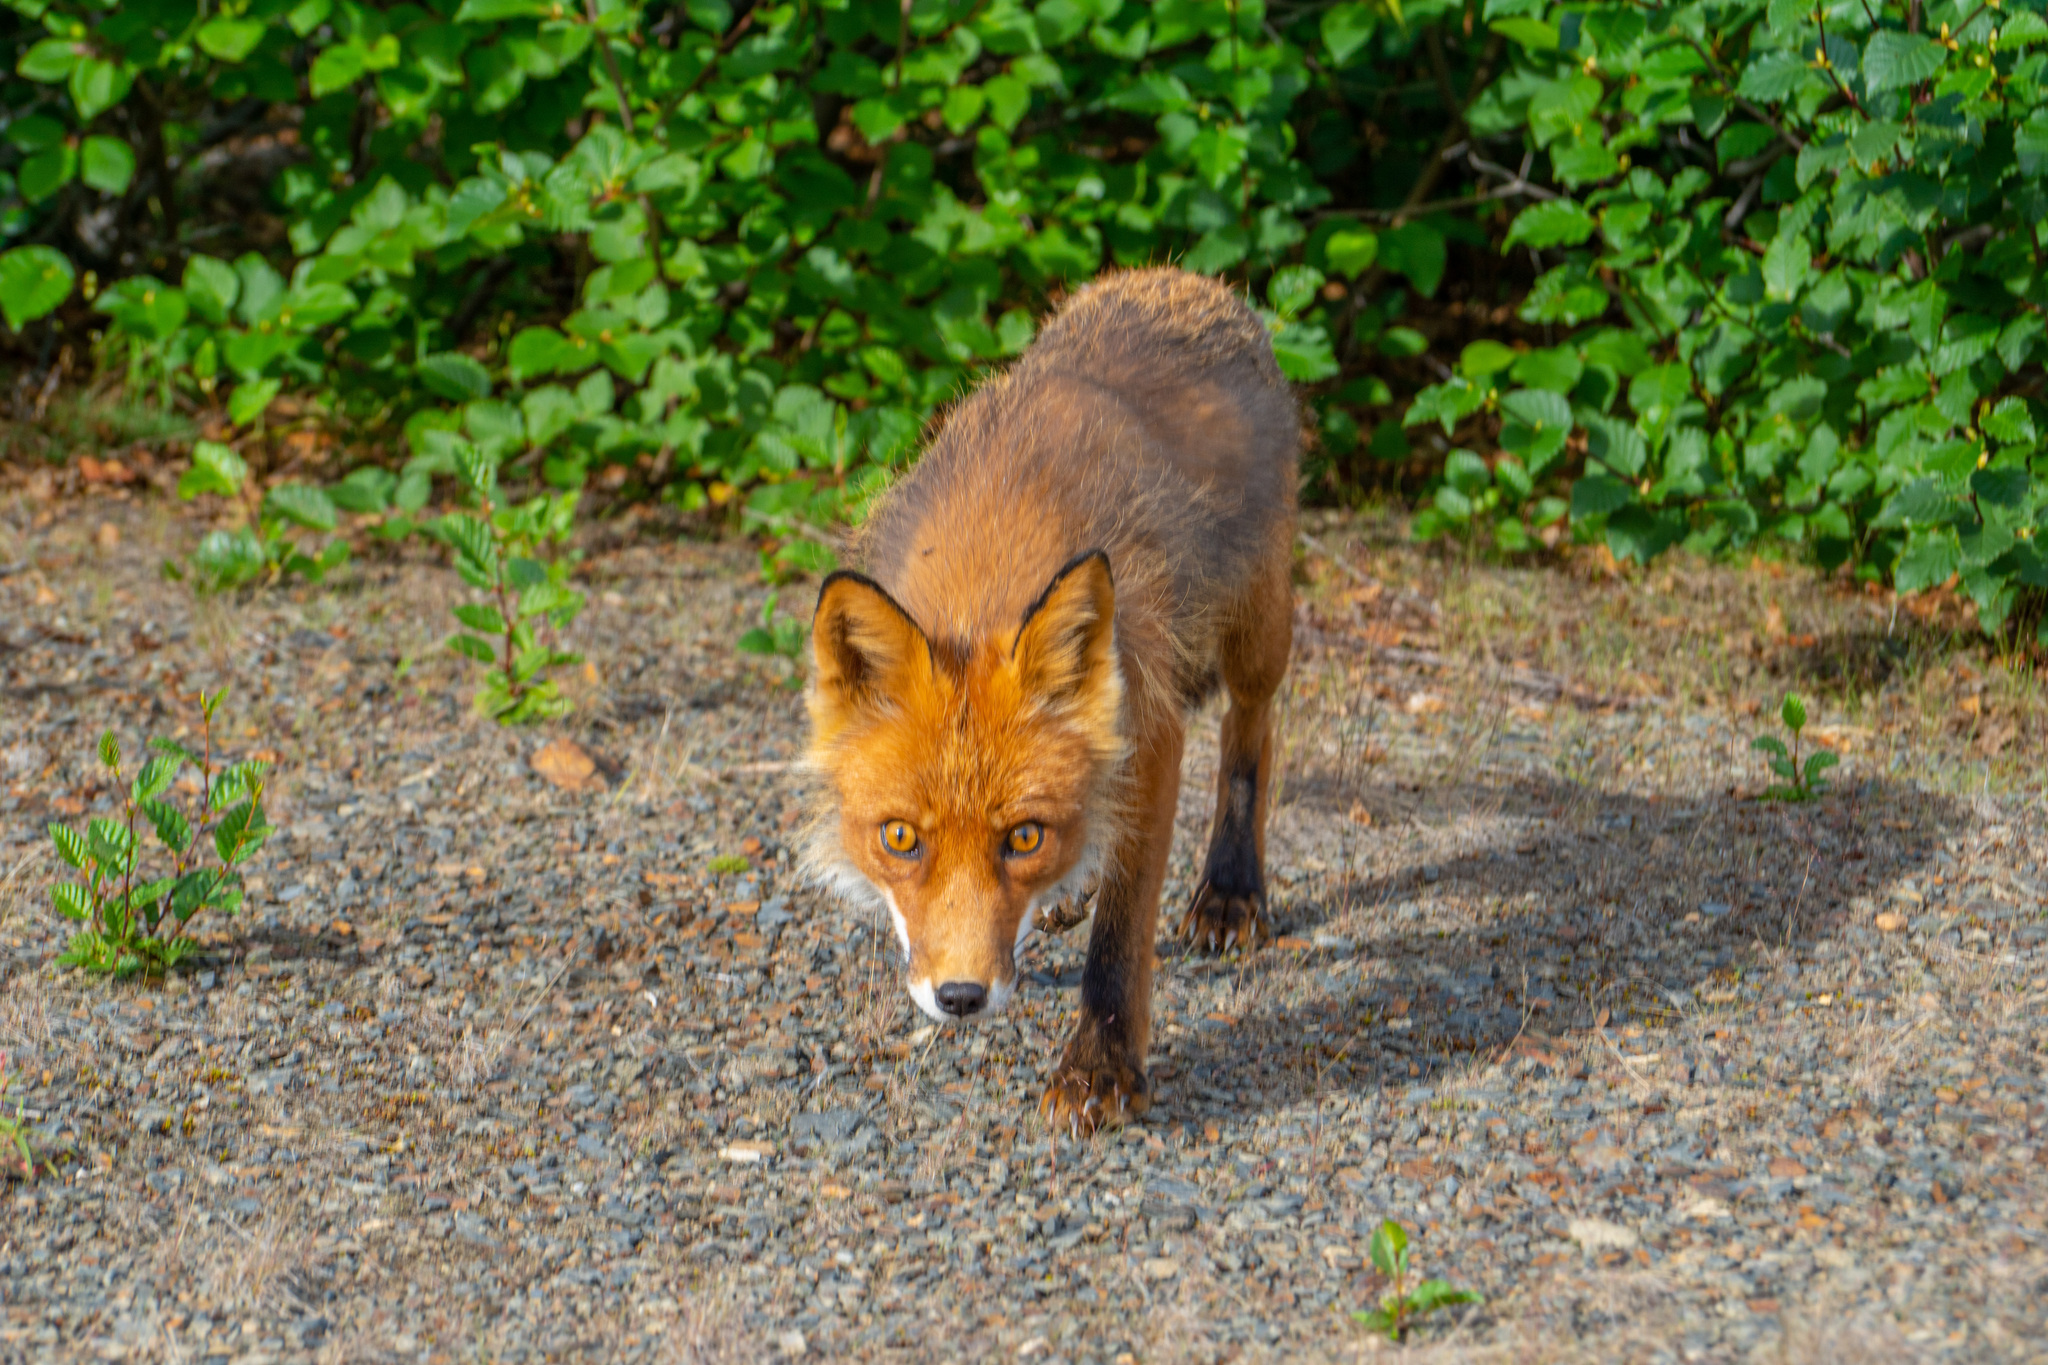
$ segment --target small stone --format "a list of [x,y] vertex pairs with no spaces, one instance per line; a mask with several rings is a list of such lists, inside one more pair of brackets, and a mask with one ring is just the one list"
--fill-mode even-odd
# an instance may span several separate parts
[[1885,933],[1898,933],[1905,930],[1908,922],[1905,916],[1895,912],[1886,911],[1875,916],[1874,925],[1879,931]]
[[821,1112],[798,1114],[790,1126],[794,1138],[810,1137],[829,1142],[839,1142],[849,1139],[859,1126],[862,1116],[858,1110],[841,1108]]
[[779,1333],[775,1338],[776,1349],[783,1357],[796,1358],[804,1356],[808,1349],[808,1342],[802,1330],[792,1328]]
[[1589,1253],[1611,1250],[1630,1250],[1639,1245],[1640,1238],[1635,1231],[1612,1222],[1595,1218],[1578,1218],[1570,1221],[1567,1230],[1569,1238]]
[[1787,1157],[1778,1157],[1770,1161],[1768,1165],[1769,1174],[1776,1179],[1799,1179],[1807,1174],[1806,1168],[1797,1160]]
[[1176,1262],[1170,1259],[1161,1257],[1152,1257],[1144,1260],[1142,1264],[1143,1273],[1147,1279],[1156,1282],[1162,1282],[1172,1278],[1178,1274],[1179,1268]]
[[774,1148],[772,1142],[743,1140],[730,1143],[720,1149],[719,1155],[725,1160],[745,1164],[758,1164],[773,1154]]

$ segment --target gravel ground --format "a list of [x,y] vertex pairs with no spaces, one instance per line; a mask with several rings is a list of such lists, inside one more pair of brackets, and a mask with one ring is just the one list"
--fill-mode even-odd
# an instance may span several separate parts
[[[1943,621],[1770,569],[1510,572],[1417,553],[1381,523],[1322,524],[1307,554],[1269,863],[1281,941],[1251,957],[1186,958],[1162,942],[1152,1111],[1143,1125],[1081,1146],[1052,1140],[1033,1111],[1069,1018],[1082,935],[1041,942],[1013,1012],[979,1029],[927,1027],[894,981],[888,930],[814,894],[797,877],[799,699],[728,644],[764,594],[747,547],[679,541],[656,520],[607,527],[588,544],[576,715],[549,731],[501,732],[471,716],[460,662],[436,650],[458,583],[424,556],[367,561],[328,586],[198,604],[155,570],[201,528],[159,497],[56,499],[46,483],[0,496],[0,1027],[45,1172],[0,1188],[0,1359],[326,1360],[775,1359],[1119,1361],[1355,1358],[1383,1348],[1347,1320],[1385,1289],[1362,1257],[1382,1216],[1414,1230],[1418,1267],[1487,1296],[1418,1330],[1409,1351],[1453,1360],[2048,1359],[2048,1085],[2048,844],[2038,683],[1983,654],[1947,652]],[[206,926],[204,960],[166,984],[109,983],[58,972],[43,823],[106,807],[89,748],[107,723],[131,746],[191,721],[173,695],[226,680],[231,751],[275,758],[274,822],[243,916]],[[1802,680],[1844,761],[1835,792],[1809,807],[1763,805],[1749,744],[1786,682]],[[1169,909],[1191,892],[1215,757],[1213,712],[1192,742]],[[543,781],[532,757],[562,735],[600,760],[581,791]]]

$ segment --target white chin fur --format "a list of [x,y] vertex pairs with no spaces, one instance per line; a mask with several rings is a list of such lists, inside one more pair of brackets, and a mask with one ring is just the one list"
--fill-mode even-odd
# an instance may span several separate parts
[[1016,992],[1016,981],[1014,977],[1010,980],[995,982],[990,989],[988,1000],[985,1008],[977,1018],[991,1018],[1002,1014]]
[[954,1018],[939,1007],[935,997],[935,990],[932,982],[928,979],[905,983],[911,997],[925,1015],[940,1023],[954,1022]]

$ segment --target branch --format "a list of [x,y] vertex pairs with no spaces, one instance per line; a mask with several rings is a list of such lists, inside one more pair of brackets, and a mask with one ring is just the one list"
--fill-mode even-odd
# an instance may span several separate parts
[[[629,138],[637,138],[628,92],[607,34],[600,30],[595,35],[616,95],[623,128]],[[657,279],[665,279],[661,249],[660,222],[649,195],[642,191],[639,198],[646,224],[647,246],[655,266]],[[598,26],[597,0],[586,0],[586,13],[594,29]]]

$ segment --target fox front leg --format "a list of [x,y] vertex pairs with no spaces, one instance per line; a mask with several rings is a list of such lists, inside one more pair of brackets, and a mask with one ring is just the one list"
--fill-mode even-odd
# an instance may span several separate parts
[[1136,747],[1132,777],[1136,814],[1104,876],[1098,896],[1092,936],[1080,988],[1080,1016],[1039,1108],[1051,1126],[1079,1137],[1135,1119],[1148,1108],[1151,1097],[1146,1071],[1157,912],[1173,830],[1183,737],[1179,723],[1159,727]]

